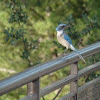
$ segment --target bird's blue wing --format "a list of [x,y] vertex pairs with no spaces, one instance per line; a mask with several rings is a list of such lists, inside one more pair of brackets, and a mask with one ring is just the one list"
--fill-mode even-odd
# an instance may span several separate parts
[[71,45],[72,43],[72,42],[69,36],[68,35],[67,36],[65,32],[64,37],[65,41],[66,39]]
[[80,58],[82,60],[85,62],[84,58],[82,57],[78,51],[78,50],[75,49],[69,36],[68,35],[67,36],[65,32],[64,35],[64,39],[68,41],[71,45],[73,47],[70,47],[71,49],[77,52],[77,54]]

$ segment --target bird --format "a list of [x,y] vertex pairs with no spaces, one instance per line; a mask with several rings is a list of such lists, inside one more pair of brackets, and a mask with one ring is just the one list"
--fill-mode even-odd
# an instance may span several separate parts
[[57,39],[60,44],[65,47],[66,47],[66,49],[64,53],[65,54],[66,53],[68,49],[70,49],[74,51],[75,51],[82,61],[86,62],[84,58],[83,58],[75,47],[74,47],[70,37],[66,34],[65,29],[66,28],[68,28],[70,26],[66,24],[60,24],[56,27],[57,35]]

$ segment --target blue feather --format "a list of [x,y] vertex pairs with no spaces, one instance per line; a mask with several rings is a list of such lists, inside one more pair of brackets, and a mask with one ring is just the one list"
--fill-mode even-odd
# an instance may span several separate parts
[[69,36],[65,34],[64,35],[64,39],[67,40],[71,45],[72,43],[72,42]]

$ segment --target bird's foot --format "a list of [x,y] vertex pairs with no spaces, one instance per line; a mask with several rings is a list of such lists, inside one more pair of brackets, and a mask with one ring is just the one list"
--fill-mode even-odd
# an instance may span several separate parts
[[66,54],[67,53],[63,53],[62,56],[65,56]]

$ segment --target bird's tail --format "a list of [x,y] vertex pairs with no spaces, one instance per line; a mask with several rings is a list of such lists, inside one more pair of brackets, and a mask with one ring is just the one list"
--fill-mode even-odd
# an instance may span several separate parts
[[71,44],[70,48],[75,51],[76,51],[77,55],[81,58],[80,59],[86,63],[85,59],[81,56],[77,49],[72,45]]
[[78,53],[77,54],[80,58],[80,59],[86,63],[85,59],[81,56],[77,50],[74,50]]

